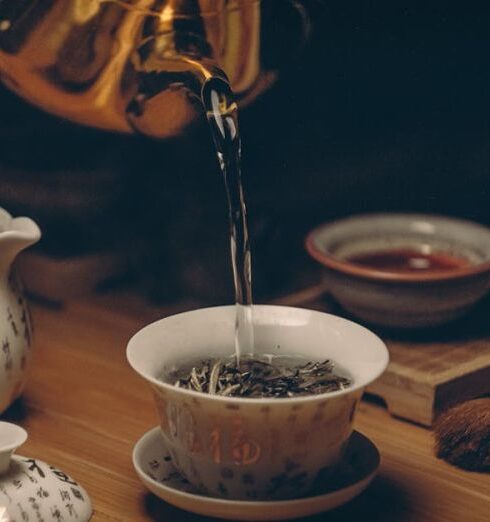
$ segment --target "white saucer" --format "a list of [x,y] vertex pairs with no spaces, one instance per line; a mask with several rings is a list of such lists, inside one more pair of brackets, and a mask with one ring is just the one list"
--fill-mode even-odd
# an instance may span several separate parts
[[205,516],[234,520],[283,520],[306,516],[333,509],[351,500],[365,489],[376,475],[380,460],[378,450],[370,440],[358,432],[354,432],[350,440],[344,457],[336,474],[335,485],[330,482],[311,496],[292,500],[278,501],[245,501],[221,499],[199,494],[194,487],[187,482],[174,467],[169,456],[158,426],[144,434],[136,444],[133,451],[133,464],[138,475],[148,489],[163,500],[179,508]]

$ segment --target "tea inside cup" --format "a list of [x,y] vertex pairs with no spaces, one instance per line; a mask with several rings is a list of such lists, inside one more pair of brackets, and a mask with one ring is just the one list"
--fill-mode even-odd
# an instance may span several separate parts
[[364,388],[384,371],[388,361],[388,352],[382,341],[367,329],[350,321],[325,313],[289,307],[254,305],[253,316],[256,354],[297,356],[312,361],[333,360],[337,372],[350,377],[352,385],[339,391],[291,398],[247,398],[212,395],[177,387],[162,379],[170,368],[203,358],[226,358],[233,354],[235,327],[235,306],[228,306],[203,309],[172,316],[145,327],[130,340],[127,352],[129,363],[150,385],[156,402],[162,435],[178,470],[194,485],[210,495],[236,499],[280,499],[297,497],[307,493],[320,473],[324,476],[332,473],[352,432],[355,413]]

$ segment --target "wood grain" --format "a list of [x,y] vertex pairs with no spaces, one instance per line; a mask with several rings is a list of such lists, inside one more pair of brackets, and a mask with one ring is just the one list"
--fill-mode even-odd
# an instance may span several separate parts
[[[18,453],[46,460],[69,473],[88,490],[95,508],[94,521],[125,521],[206,522],[210,520],[173,508],[147,492],[137,478],[131,463],[132,447],[139,437],[157,422],[151,396],[144,383],[130,369],[125,360],[125,348],[129,337],[149,320],[175,312],[170,308],[157,310],[142,307],[136,311],[123,300],[92,300],[71,302],[61,309],[34,306],[33,313],[36,329],[32,371],[25,397],[2,417],[17,421],[29,430],[29,439]],[[382,465],[378,477],[369,489],[355,500],[331,513],[308,518],[308,522],[344,522],[358,520],[373,522],[487,522],[490,518],[490,475],[460,471],[434,457],[432,434],[426,429],[392,418],[384,408],[372,403],[362,402],[355,427],[374,441],[382,454]]]
[[474,341],[462,340],[456,343],[395,341],[387,339],[391,362],[388,369],[381,379],[369,387],[370,392],[383,398],[392,414],[428,426],[432,425],[438,414],[450,406],[472,398],[478,397],[490,392],[490,337]]

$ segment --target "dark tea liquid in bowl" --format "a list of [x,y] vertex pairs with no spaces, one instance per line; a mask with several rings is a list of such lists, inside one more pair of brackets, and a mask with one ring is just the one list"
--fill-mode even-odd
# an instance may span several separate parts
[[400,248],[396,249],[387,249],[368,252],[353,255],[346,258],[349,262],[366,267],[383,271],[407,273],[424,272],[441,272],[454,270],[469,266],[471,262],[467,259],[462,257],[458,257],[445,252],[435,252],[425,253],[415,249],[409,248]]

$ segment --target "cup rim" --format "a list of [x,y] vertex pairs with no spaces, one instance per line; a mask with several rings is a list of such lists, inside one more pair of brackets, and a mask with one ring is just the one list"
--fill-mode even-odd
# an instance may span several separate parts
[[378,282],[413,284],[440,282],[471,278],[490,271],[490,260],[442,272],[412,273],[405,273],[393,271],[388,271],[371,268],[356,264],[340,258],[317,245],[316,238],[327,229],[349,221],[363,221],[383,218],[387,220],[394,218],[421,219],[432,221],[444,221],[448,223],[456,223],[469,229],[485,229],[490,234],[490,229],[479,223],[464,219],[434,214],[408,213],[368,213],[366,214],[358,214],[348,217],[320,224],[308,233],[305,239],[305,247],[310,256],[328,269],[348,275]]
[[352,386],[336,391],[322,393],[296,397],[270,398],[266,397],[258,398],[237,397],[216,395],[180,388],[149,375],[139,368],[134,360],[134,355],[141,337],[150,330],[159,326],[169,319],[195,313],[221,309],[234,309],[236,305],[229,305],[200,308],[168,316],[148,324],[135,333],[127,344],[126,355],[128,363],[136,373],[146,381],[159,388],[185,396],[191,399],[207,400],[224,403],[238,403],[242,405],[264,405],[264,403],[281,404],[294,403],[296,404],[328,399],[350,394],[363,389],[380,377],[387,368],[389,361],[389,351],[382,339],[363,325],[336,315],[325,312],[305,308],[277,305],[253,304],[254,309],[263,308],[295,310],[325,316],[331,320],[339,321],[348,326],[353,327],[372,338],[379,345],[381,357],[377,369],[363,379],[357,379]]

